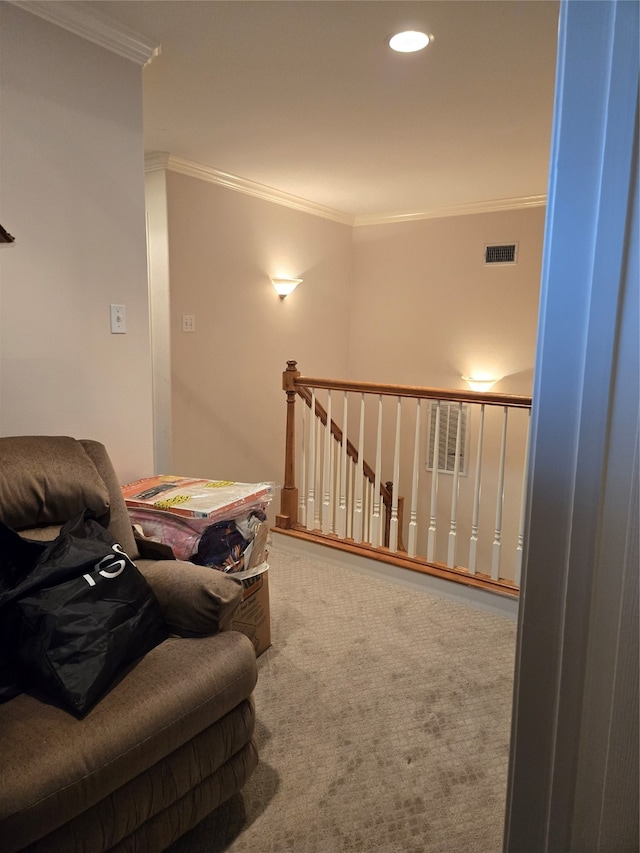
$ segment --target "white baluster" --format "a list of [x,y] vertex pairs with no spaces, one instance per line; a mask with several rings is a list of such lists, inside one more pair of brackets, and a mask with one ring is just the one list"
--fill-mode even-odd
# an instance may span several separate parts
[[356,465],[352,458],[349,456],[348,463],[348,499],[347,503],[348,507],[347,522],[347,538],[354,538],[353,532],[354,526],[355,496],[355,487]]
[[298,518],[300,524],[306,528],[306,500],[307,478],[307,454],[306,450],[307,446],[307,407],[304,403],[301,407],[301,449],[300,480]]
[[399,522],[398,515],[399,472],[400,464],[400,449],[401,407],[402,397],[397,397],[396,424],[393,475],[393,484],[389,547],[391,551],[397,551],[398,539],[398,526]]
[[314,497],[317,496],[314,502],[314,530],[321,530],[321,497],[322,493],[321,470],[322,427],[322,422],[320,418],[316,416],[315,421],[316,431],[315,447],[316,445],[314,480],[315,486]]
[[458,498],[460,467],[460,450],[462,426],[462,403],[458,403],[458,414],[456,434],[455,457],[452,490],[452,495],[451,516],[448,549],[447,565],[452,569],[455,565],[455,550],[457,531],[457,520]]
[[329,522],[329,533],[336,533],[336,496],[338,493],[338,478],[340,474],[338,467],[339,454],[337,448],[337,442],[332,432],[331,437],[331,446],[329,450],[330,459],[329,464],[331,483],[330,501]]
[[315,414],[316,396],[315,389],[312,389],[309,435],[309,453],[308,476],[307,507],[306,511],[307,527],[309,528],[313,525],[315,516],[315,486],[316,468],[315,464],[316,452],[316,418]]
[[520,518],[518,539],[517,543],[515,563],[515,583],[519,588],[521,581],[525,520],[527,486],[528,474],[528,465],[529,449],[531,409],[528,413],[527,433],[524,457],[524,463]]
[[421,419],[421,400],[417,399],[416,411],[414,449],[411,504],[410,513],[410,519],[408,533],[408,555],[415,558],[417,547],[417,506],[419,479],[419,468],[420,464],[419,459]]
[[343,434],[340,458],[340,476],[338,522],[337,527],[339,538],[345,538],[347,534],[347,441],[348,433],[347,429],[348,407],[348,396],[345,390],[343,401],[343,425],[342,430]]
[[354,528],[353,537],[355,542],[362,542],[362,523],[363,475],[364,432],[365,408],[365,396],[363,392],[361,395],[360,416],[359,436],[358,445],[358,458],[356,480],[355,507],[354,514]]
[[376,541],[374,535],[374,514],[375,492],[375,488],[374,483],[370,482],[369,485],[370,494],[369,503],[369,541],[372,546],[376,547]]
[[428,534],[427,555],[427,560],[433,562],[435,559],[435,549],[437,526],[437,502],[438,480],[439,444],[441,413],[441,402],[437,400],[436,409],[436,418],[434,434],[434,441],[432,465],[431,497],[430,504],[430,522]]
[[508,414],[508,409],[505,405],[503,409],[503,422],[501,447],[498,478],[495,535],[492,551],[492,562],[491,577],[495,580],[499,579],[499,568],[501,544],[502,522],[502,516],[504,496],[504,482],[507,432]]
[[332,409],[332,392],[328,389],[327,400],[327,424],[325,428],[324,443],[323,473],[322,477],[323,493],[322,520],[322,531],[325,535],[330,532],[331,526],[332,503],[331,474],[332,436],[331,431]]
[[363,542],[370,543],[370,534],[371,532],[370,527],[371,512],[370,497],[371,497],[370,488],[371,484],[365,476],[363,486]]
[[482,459],[485,410],[485,404],[481,404],[477,451],[475,480],[474,489],[474,499],[472,521],[469,556],[469,570],[471,574],[476,574],[479,511],[481,488]]
[[374,479],[374,496],[372,526],[372,543],[374,547],[380,547],[383,539],[383,525],[381,519],[381,495],[380,491],[381,483],[381,457],[382,435],[382,395],[378,396],[378,413],[375,466]]

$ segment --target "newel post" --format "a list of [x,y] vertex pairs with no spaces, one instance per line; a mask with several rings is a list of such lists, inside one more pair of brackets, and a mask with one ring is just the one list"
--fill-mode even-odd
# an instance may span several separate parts
[[281,493],[280,514],[276,516],[276,527],[287,529],[297,524],[298,490],[295,484],[295,409],[296,395],[295,380],[300,374],[297,368],[297,361],[287,361],[287,368],[283,373],[283,389],[286,393],[287,401],[286,422],[285,457],[284,484]]

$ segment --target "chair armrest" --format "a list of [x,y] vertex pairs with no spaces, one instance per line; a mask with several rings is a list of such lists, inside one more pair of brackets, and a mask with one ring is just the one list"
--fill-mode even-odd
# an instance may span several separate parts
[[139,559],[135,563],[150,585],[161,607],[166,622],[171,632],[181,636],[204,636],[214,634],[229,627],[242,598],[242,587],[240,583],[218,570],[177,560],[155,560]]

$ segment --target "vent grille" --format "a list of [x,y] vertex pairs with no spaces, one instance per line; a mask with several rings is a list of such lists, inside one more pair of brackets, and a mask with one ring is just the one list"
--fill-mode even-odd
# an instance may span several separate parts
[[[453,473],[455,468],[458,421],[461,415],[460,450],[460,474],[466,475],[467,469],[468,406],[457,403],[440,401],[440,416],[438,450],[438,471],[442,473]],[[433,469],[434,450],[438,402],[431,402],[429,410],[430,416],[427,467],[428,471]]]
[[484,263],[488,265],[503,264],[513,264],[517,263],[517,243],[509,243],[511,244],[491,245],[486,245],[484,253]]

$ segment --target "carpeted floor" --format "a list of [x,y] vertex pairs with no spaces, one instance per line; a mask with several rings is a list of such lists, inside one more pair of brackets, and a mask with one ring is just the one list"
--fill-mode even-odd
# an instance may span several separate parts
[[256,735],[261,762],[241,794],[236,796],[171,847],[171,853],[279,853],[284,850],[299,853],[500,853],[502,838],[516,625],[508,619],[380,580],[335,565],[273,548],[268,559],[273,646],[258,659],[259,679],[255,694],[258,721]]

